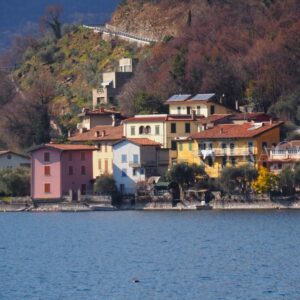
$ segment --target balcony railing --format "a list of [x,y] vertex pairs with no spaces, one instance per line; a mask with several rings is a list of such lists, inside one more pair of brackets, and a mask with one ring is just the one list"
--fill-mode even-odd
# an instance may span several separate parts
[[219,148],[212,148],[214,149],[200,150],[198,151],[198,155],[201,156],[246,156],[255,155],[256,153],[257,152],[253,149],[245,148],[232,148],[234,149],[226,148],[227,149]]
[[283,159],[296,158],[300,158],[300,149],[290,149],[288,150],[271,150],[270,154],[270,158],[273,159]]
[[[147,167],[156,166],[157,164],[157,162],[155,161],[146,161],[142,162],[134,161],[130,161],[129,164],[130,167],[134,168]],[[159,162],[160,164],[160,161]]]

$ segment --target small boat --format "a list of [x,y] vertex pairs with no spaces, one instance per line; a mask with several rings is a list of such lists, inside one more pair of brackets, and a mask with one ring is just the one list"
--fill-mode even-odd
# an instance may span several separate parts
[[91,210],[96,211],[116,211],[117,209],[117,208],[111,205],[103,205],[99,204],[101,205],[91,205],[89,206]]
[[196,205],[196,209],[199,210],[211,210],[212,208],[212,206],[211,206],[204,201],[201,201],[200,205]]

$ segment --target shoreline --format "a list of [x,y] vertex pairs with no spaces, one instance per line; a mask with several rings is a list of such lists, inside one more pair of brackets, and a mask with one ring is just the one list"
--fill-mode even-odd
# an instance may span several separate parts
[[172,207],[172,203],[156,203],[140,204],[132,206],[126,205],[116,208],[109,206],[104,206],[99,209],[95,209],[91,206],[81,203],[65,203],[53,204],[49,203],[36,206],[37,207],[19,204],[0,204],[0,213],[8,212],[28,212],[32,213],[55,212],[96,212],[103,211],[101,212],[114,211],[135,211],[139,212],[144,211],[152,212],[157,211],[175,211],[179,212],[188,211],[204,211],[208,210],[215,211],[244,211],[285,210],[300,210],[300,201],[284,202],[260,201],[249,203],[251,202],[246,203],[241,201],[229,202],[231,201],[212,201],[209,205],[205,207],[197,205],[194,203],[190,205],[183,205]]

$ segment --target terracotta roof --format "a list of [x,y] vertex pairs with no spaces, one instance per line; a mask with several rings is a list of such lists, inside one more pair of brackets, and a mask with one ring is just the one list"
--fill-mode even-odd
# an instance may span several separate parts
[[163,122],[167,120],[168,115],[161,115],[157,114],[159,115],[137,115],[133,117],[129,118],[124,121],[125,123],[132,122]]
[[279,122],[270,124],[269,122],[265,123],[253,123],[250,122],[242,124],[220,124],[210,129],[200,132],[194,134],[189,137],[195,139],[217,139],[238,138],[250,138],[254,137],[283,124],[283,122]]
[[142,146],[160,146],[161,144],[152,140],[151,140],[147,138],[131,138],[127,140],[135,144]]
[[105,126],[97,126],[86,132],[82,133],[80,133],[68,139],[72,142],[95,141],[116,141],[122,139],[123,135],[123,125],[118,126],[114,126],[109,125]]
[[161,146],[161,144],[152,140],[151,140],[147,138],[131,138],[129,139],[124,139],[119,141],[114,144],[115,145],[119,143],[124,141],[128,141],[137,145],[142,146],[157,146],[157,147]]
[[272,118],[263,112],[251,112],[253,113],[247,112],[249,113],[240,113],[234,114],[229,118],[232,120],[255,120],[260,119],[262,121],[267,121],[271,119]]
[[[141,122],[141,123],[145,122],[149,123],[150,122],[156,122],[175,121],[192,121],[192,116],[190,115],[155,115],[151,116],[147,115],[143,116],[144,115],[139,115],[132,117],[125,120],[124,123],[137,122]],[[202,116],[198,116],[200,115],[196,116],[195,117],[196,120],[199,120],[204,117]]]
[[47,143],[49,144],[44,144],[33,147],[32,148],[28,150],[28,152],[32,152],[43,148],[51,148],[56,149],[62,151],[92,151],[97,149],[93,146],[83,145],[79,145],[73,144],[75,145],[67,144],[61,144]]
[[201,118],[199,121],[200,124],[205,125],[203,124],[213,123],[227,118],[231,116],[231,114],[215,114],[211,115],[207,117]]

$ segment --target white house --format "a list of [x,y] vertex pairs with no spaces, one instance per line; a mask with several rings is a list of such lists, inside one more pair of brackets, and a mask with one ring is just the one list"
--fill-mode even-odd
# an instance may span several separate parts
[[21,167],[30,167],[30,159],[28,156],[20,154],[14,152],[9,150],[4,150],[6,151],[0,151],[0,169],[3,169],[8,168],[13,169]]
[[136,192],[136,187],[137,183],[147,180],[150,176],[162,176],[167,169],[169,158],[168,150],[162,149],[160,148],[161,144],[146,138],[138,138],[136,139],[126,139],[118,142],[113,145],[113,174],[119,190],[123,194],[132,194]]

